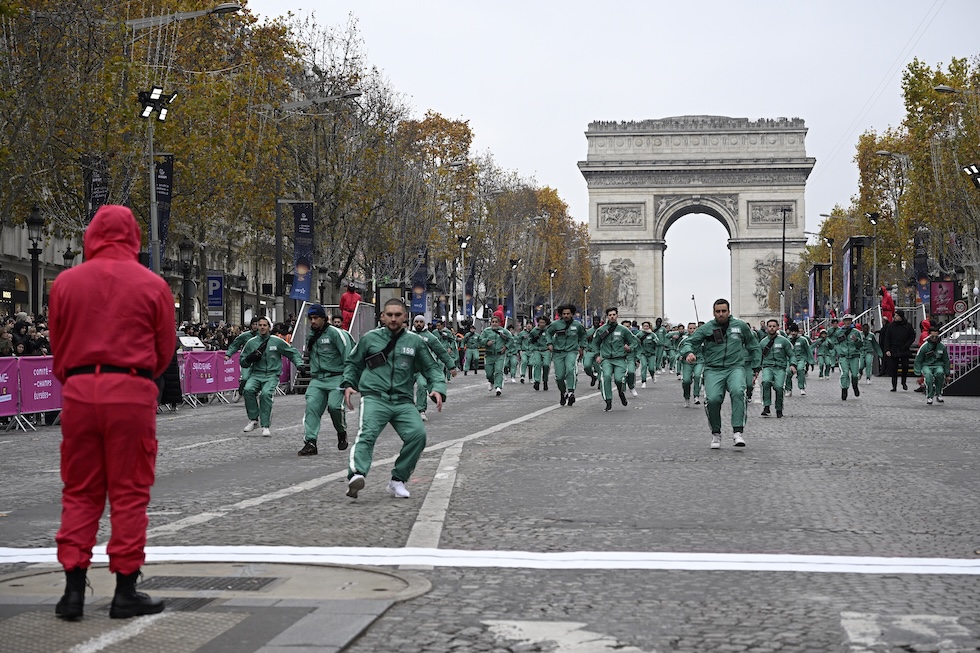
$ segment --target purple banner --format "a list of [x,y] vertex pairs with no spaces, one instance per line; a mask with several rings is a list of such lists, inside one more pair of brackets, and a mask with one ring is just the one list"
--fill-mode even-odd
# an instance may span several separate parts
[[292,364],[289,359],[284,358],[282,362],[282,372],[278,381],[282,384],[287,384],[289,383]]
[[161,261],[168,239],[173,183],[174,154],[160,154],[156,156],[162,157],[162,161],[154,161],[155,175],[155,184],[157,204],[158,224]]
[[314,219],[312,202],[297,202],[292,204],[294,223],[294,263],[293,280],[289,295],[293,300],[312,301],[312,273],[314,253],[313,236]]
[[9,358],[0,358],[0,416],[11,416],[18,414],[17,397],[19,393],[18,359],[11,357]]
[[930,305],[930,314],[934,316],[943,315],[951,315],[955,314],[954,305],[954,282],[950,281],[931,281]]
[[218,352],[196,352],[190,351],[184,353],[184,386],[186,394],[200,394],[217,392],[218,367],[217,362],[217,356],[222,354]]
[[416,269],[412,277],[412,287],[413,289],[411,301],[410,310],[413,315],[424,315],[427,310],[427,288],[428,272],[427,249],[423,248],[418,253],[416,264]]
[[232,357],[227,360],[224,359],[224,355],[218,352],[217,361],[219,374],[217,384],[215,391],[222,392],[226,391],[237,390],[240,380],[240,352],[236,352]]
[[53,356],[31,356],[20,358],[19,366],[19,379],[21,391],[21,413],[28,413],[60,410],[62,406],[62,386],[55,377],[53,371]]

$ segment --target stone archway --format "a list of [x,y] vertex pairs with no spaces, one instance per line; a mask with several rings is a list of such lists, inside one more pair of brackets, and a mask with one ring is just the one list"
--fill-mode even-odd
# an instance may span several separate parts
[[663,258],[666,232],[677,219],[692,213],[708,214],[723,224],[728,232],[732,263],[731,303],[734,314],[753,323],[774,313],[766,305],[766,292],[774,269],[777,275],[782,253],[784,219],[787,263],[795,262],[806,241],[804,230],[804,184],[816,160],[806,156],[804,142],[806,130],[803,119],[752,120],[717,116],[684,116],[637,122],[595,122],[588,125],[588,159],[578,164],[589,186],[590,235],[594,253],[617,281],[620,313],[627,318],[652,319],[664,314]]

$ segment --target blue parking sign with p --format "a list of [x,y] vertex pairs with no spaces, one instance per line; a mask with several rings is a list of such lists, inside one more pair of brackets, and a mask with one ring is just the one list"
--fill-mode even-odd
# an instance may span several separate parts
[[209,271],[207,278],[207,299],[208,313],[209,317],[223,317],[223,294],[224,276],[223,271]]

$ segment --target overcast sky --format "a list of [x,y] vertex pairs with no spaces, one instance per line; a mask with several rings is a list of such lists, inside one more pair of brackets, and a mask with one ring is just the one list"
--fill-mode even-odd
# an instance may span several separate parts
[[[588,189],[576,165],[586,157],[585,130],[593,120],[637,120],[700,114],[750,118],[803,117],[808,128],[807,154],[818,161],[807,183],[805,211],[807,230],[814,231],[836,203],[845,207],[857,190],[857,171],[852,159],[858,134],[899,125],[902,119],[901,72],[916,57],[930,66],[947,65],[952,57],[975,57],[980,51],[980,0],[927,0],[695,1],[497,0],[480,3],[464,0],[248,0],[248,5],[258,16],[313,13],[319,23],[341,25],[355,15],[371,64],[381,69],[396,91],[406,96],[420,117],[430,109],[450,118],[468,120],[475,135],[474,150],[492,152],[499,165],[557,189],[577,221],[588,220]],[[692,293],[702,320],[715,297],[730,295],[730,261],[725,228],[708,216],[692,215],[679,220],[668,232],[665,260],[666,315],[675,322],[693,319]]]

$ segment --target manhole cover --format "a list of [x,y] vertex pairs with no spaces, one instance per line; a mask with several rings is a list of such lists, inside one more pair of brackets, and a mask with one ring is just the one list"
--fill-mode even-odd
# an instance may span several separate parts
[[276,577],[232,577],[210,576],[153,576],[138,585],[140,591],[153,590],[180,591],[191,590],[238,591],[244,592],[253,591],[260,591],[271,583],[280,579]]

